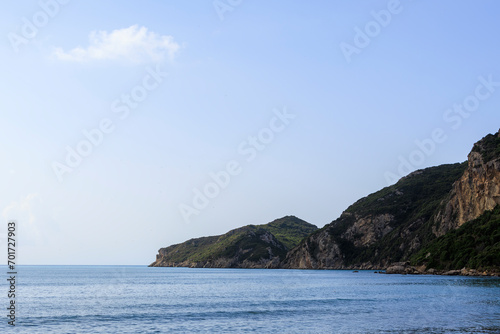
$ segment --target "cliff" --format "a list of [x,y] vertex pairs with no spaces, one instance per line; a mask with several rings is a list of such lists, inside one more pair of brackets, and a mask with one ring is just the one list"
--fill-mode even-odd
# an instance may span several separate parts
[[156,259],[150,266],[157,267],[239,268],[276,268],[285,257],[288,250],[294,247],[306,236],[315,231],[318,227],[292,216],[288,216],[264,225],[250,225],[230,231],[223,235],[192,239],[185,242],[160,249]]
[[[385,188],[360,200],[351,206],[336,220],[311,235],[288,253],[281,265],[284,268],[321,269],[381,269],[389,267],[394,262],[405,263],[413,258],[421,249],[432,244],[437,238],[457,229],[472,220],[495,208],[500,202],[499,192],[500,188],[500,133],[487,136],[475,144],[466,163],[440,166],[417,171],[403,178],[393,186]],[[420,257],[421,262],[430,267],[434,265],[432,261],[423,262]],[[499,227],[495,225],[491,228],[497,232]],[[458,261],[454,265],[458,265],[462,262]]]
[[458,181],[454,183],[448,201],[445,206],[436,216],[437,225],[434,231],[436,235],[441,236],[448,232],[461,226],[467,222],[477,218],[486,211],[494,209],[496,205],[500,205],[500,132],[494,135],[490,134],[475,144],[472,150],[468,156],[468,166],[464,174]]
[[385,188],[358,201],[345,210],[339,218],[310,236],[289,252],[281,265],[285,268],[318,269],[379,269],[387,267],[390,263],[406,260],[427,241],[434,238],[430,224],[433,216],[443,200],[451,190],[453,184],[463,173],[465,169],[465,164],[453,164],[429,168],[417,171],[403,178],[393,186]]
[[285,217],[265,225],[251,225],[236,229],[220,236],[192,239],[184,243],[160,249],[156,261],[150,266],[176,266],[226,268],[282,268],[305,269],[387,269],[387,273],[409,273],[484,274],[500,272],[500,155],[500,132],[491,134],[474,144],[466,162],[438,166],[416,171],[401,179],[394,185],[383,189],[359,200],[344,211],[340,217],[321,229],[292,216]]

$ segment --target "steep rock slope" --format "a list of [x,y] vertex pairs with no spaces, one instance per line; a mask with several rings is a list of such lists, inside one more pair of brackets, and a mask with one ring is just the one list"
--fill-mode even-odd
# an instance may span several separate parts
[[403,260],[407,258],[425,242],[429,239],[434,238],[429,223],[433,215],[439,207],[441,202],[451,190],[453,183],[464,173],[465,163],[439,166],[417,171],[403,178],[393,186],[385,188],[358,201],[352,205],[336,220],[314,233],[289,252],[282,266],[286,268],[339,269],[373,269],[386,267],[389,263]]
[[467,162],[462,164],[444,165],[417,171],[403,178],[393,186],[385,188],[360,200],[351,206],[336,220],[314,233],[289,252],[281,265],[285,268],[338,269],[383,269],[393,262],[408,261],[424,246],[428,245],[437,238],[492,209],[500,202],[499,194],[500,184],[499,172],[500,144],[500,133],[487,136],[475,144]]
[[435,233],[440,236],[451,230],[453,230],[467,222],[477,218],[486,211],[494,209],[496,205],[500,205],[500,131],[494,135],[490,134],[475,144],[471,152],[468,157],[468,167],[464,174],[453,186],[448,203],[436,216],[436,220],[439,224],[436,226]]

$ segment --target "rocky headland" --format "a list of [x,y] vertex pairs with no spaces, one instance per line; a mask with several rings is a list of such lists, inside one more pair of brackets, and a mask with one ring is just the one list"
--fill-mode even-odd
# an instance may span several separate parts
[[394,184],[359,200],[344,211],[340,217],[320,229],[296,217],[289,216],[264,225],[252,225],[233,230],[221,236],[192,239],[183,243],[160,249],[156,260],[150,266],[176,266],[222,268],[258,268],[383,270],[387,273],[408,274],[431,274],[487,276],[500,274],[500,132],[486,136],[474,145],[466,162],[437,166],[416,171],[404,177]]

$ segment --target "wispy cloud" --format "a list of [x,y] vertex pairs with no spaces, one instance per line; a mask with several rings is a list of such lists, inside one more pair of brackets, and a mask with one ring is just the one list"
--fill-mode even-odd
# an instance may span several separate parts
[[157,62],[162,61],[166,58],[172,59],[180,48],[179,44],[175,42],[172,36],[158,34],[138,25],[134,25],[127,28],[114,30],[110,32],[104,31],[94,31],[89,34],[89,44],[87,48],[77,47],[66,52],[61,48],[56,48],[53,55],[58,59],[67,61],[86,62],[94,60],[121,60],[130,61],[136,63],[151,62],[149,61]]

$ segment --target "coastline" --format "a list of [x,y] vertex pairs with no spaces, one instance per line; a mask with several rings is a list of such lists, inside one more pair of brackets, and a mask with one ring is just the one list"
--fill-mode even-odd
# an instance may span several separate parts
[[150,264],[148,267],[185,268],[194,268],[201,269],[205,268],[210,269],[265,269],[270,270],[274,269],[289,270],[337,270],[357,272],[364,270],[368,270],[378,274],[398,275],[429,275],[452,276],[488,277],[500,277],[500,272],[488,270],[481,271],[475,269],[463,268],[459,270],[438,270],[431,268],[427,270],[424,265],[419,267],[409,265],[409,262],[402,262],[394,263],[385,269],[381,268],[375,268],[371,269],[354,267],[350,268],[285,268],[278,266],[260,266],[256,265],[248,266],[225,266],[220,263],[207,263],[209,264],[201,262],[197,263],[190,262],[176,263],[171,262],[166,265],[154,265],[155,263]]
[[457,270],[439,270],[432,268],[427,269],[425,266],[415,267],[417,266],[412,266],[407,262],[398,262],[390,265],[385,271],[386,274],[416,275],[431,275],[454,276],[462,276],[485,277],[500,277],[500,272],[495,270],[493,271],[489,270],[485,270],[481,271],[476,269],[464,268]]

